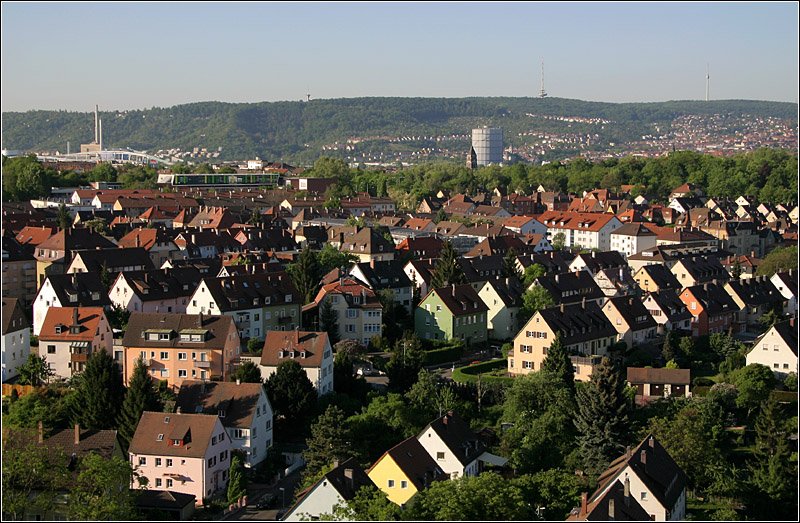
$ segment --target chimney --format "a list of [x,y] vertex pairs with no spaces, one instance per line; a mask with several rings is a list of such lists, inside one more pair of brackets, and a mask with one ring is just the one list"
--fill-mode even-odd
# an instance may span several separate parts
[[79,324],[78,320],[79,316],[79,312],[77,307],[73,308],[73,317],[72,326],[78,326]]
[[651,435],[648,441],[650,448],[655,448],[654,444],[655,442],[653,436]]
[[455,284],[452,284],[452,295],[454,298],[456,294],[455,293]]
[[344,471],[344,476],[346,479],[348,483],[351,488],[353,487],[353,480],[354,470],[351,468],[345,468]]
[[179,414],[180,414],[182,409],[180,408],[182,407],[178,406],[176,408],[176,413]]
[[43,422],[39,420],[38,425],[38,444],[42,444],[44,439],[43,434]]
[[646,449],[642,449],[640,453],[640,462],[645,465],[646,465],[646,459],[647,453]]
[[141,246],[140,243],[140,239],[139,234],[136,234],[135,239],[135,247],[137,247],[137,248]]
[[565,304],[562,302],[560,305],[560,312],[563,314],[565,311]]
[[609,499],[608,504],[608,514],[609,520],[614,520],[615,518],[615,510],[614,499]]
[[588,493],[586,492],[582,492],[581,497],[581,507],[580,514],[586,515],[585,514],[587,513],[588,497]]
[[76,273],[72,273],[72,278],[71,276],[72,284],[74,289],[77,290],[77,277]]
[[74,426],[74,445],[79,445],[80,441],[80,427],[78,423],[77,422]]
[[559,276],[557,273],[555,276],[555,283],[559,283]]
[[626,451],[625,455],[628,460],[631,456],[631,450],[630,446],[626,446]]
[[704,291],[708,291],[708,284],[707,282],[703,284],[703,287]]
[[203,325],[203,314],[201,311],[198,315],[198,319],[199,327],[202,327]]
[[238,378],[237,377],[236,382],[237,386],[241,384],[241,380]]
[[628,477],[626,475],[624,483],[624,498],[626,507],[630,507],[630,481]]
[[[581,306],[584,311],[586,308],[586,298],[584,297],[583,296]],[[632,300],[631,301],[632,303]]]

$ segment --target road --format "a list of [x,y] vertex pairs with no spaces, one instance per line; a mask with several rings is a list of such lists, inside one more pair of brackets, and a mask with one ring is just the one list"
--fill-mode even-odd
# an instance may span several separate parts
[[[248,487],[249,506],[243,510],[229,516],[225,520],[229,521],[250,520],[275,521],[279,513],[284,511],[292,506],[294,501],[294,492],[301,479],[302,468],[292,473],[271,486],[261,486],[253,488]],[[256,505],[262,501],[272,498],[273,502],[269,504],[270,508],[266,509],[256,509]],[[284,490],[282,499],[281,487]],[[286,505],[281,507],[282,502]]]

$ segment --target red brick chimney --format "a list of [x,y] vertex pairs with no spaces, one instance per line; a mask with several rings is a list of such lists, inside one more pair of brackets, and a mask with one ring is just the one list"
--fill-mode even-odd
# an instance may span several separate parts
[[80,441],[80,427],[78,423],[77,422],[74,426],[74,443],[76,446],[79,445]]
[[582,492],[581,497],[581,505],[580,514],[584,515],[587,513],[588,497],[588,493],[586,492]]

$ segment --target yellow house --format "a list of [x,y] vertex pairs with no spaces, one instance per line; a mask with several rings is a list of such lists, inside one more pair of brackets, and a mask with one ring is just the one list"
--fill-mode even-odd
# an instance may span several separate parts
[[389,500],[401,506],[405,505],[416,493],[430,485],[432,481],[448,478],[413,435],[386,452],[367,470],[367,474],[376,486],[386,494]]

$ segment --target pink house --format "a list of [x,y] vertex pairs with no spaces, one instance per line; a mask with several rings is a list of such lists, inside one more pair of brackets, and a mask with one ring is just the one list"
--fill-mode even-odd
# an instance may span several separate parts
[[170,491],[194,495],[198,505],[205,499],[225,491],[227,487],[231,445],[224,428],[217,415],[150,412],[143,412],[129,448],[129,459],[134,470],[147,480],[147,489]]

